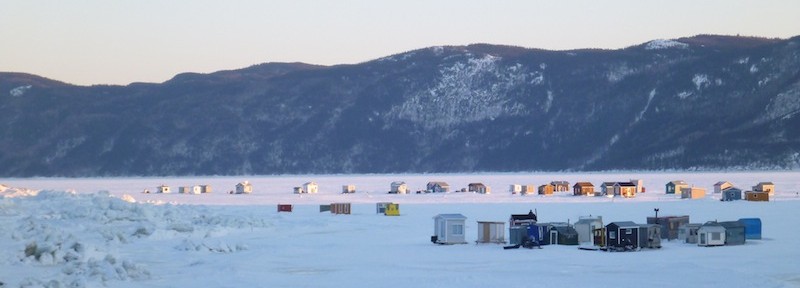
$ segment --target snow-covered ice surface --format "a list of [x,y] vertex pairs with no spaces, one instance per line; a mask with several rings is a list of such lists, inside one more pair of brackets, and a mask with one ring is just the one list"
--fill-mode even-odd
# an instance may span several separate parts
[[[630,287],[718,286],[725,287],[800,287],[799,245],[800,230],[790,224],[800,206],[798,172],[676,173],[565,173],[386,175],[326,175],[174,178],[119,178],[73,179],[55,178],[5,179],[0,188],[0,277],[1,287],[453,287],[516,287],[539,286]],[[692,223],[760,216],[763,222],[763,240],[748,240],[746,245],[708,248],[666,240],[662,249],[627,253],[613,253],[580,250],[573,246],[546,246],[542,249],[503,250],[500,245],[432,245],[429,240],[433,229],[432,217],[440,213],[460,213],[467,216],[466,239],[473,244],[478,230],[475,221],[506,221],[510,214],[536,209],[542,222],[573,222],[585,215],[602,215],[604,222],[630,220],[643,224],[657,206],[660,215],[690,215]],[[541,184],[555,180],[600,182],[643,179],[648,191],[633,199],[556,195],[547,197],[510,195],[508,184]],[[713,191],[713,183],[725,179],[746,190],[760,181],[774,181],[777,191],[771,202],[719,202]],[[390,181],[405,181],[411,190],[421,189],[429,181],[446,181],[454,188],[466,187],[469,182],[482,182],[492,187],[493,195],[460,193],[387,195]],[[708,190],[706,199],[684,200],[663,194],[665,182],[680,179]],[[211,184],[215,192],[201,195],[140,193],[163,183],[176,187],[198,184]],[[317,203],[353,202],[353,215],[336,215],[318,212]],[[388,217],[376,214],[374,202],[400,202],[401,217]],[[320,184],[319,195],[292,195],[291,188],[312,180]],[[245,180],[254,184],[252,195],[227,195],[236,183]],[[295,204],[293,213],[277,213],[275,203]],[[343,184],[356,184],[357,193],[345,195],[339,193]]]

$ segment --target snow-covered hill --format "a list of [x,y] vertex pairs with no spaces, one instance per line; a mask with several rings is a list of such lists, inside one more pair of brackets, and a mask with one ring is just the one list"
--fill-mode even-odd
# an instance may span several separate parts
[[425,48],[353,65],[318,66],[295,63],[267,63],[243,69],[204,74],[183,73],[164,83],[79,87],[20,73],[0,73],[0,91],[8,91],[0,103],[0,146],[0,175],[11,176],[254,175],[322,173],[417,173],[503,171],[586,171],[632,169],[659,170],[720,170],[791,169],[799,167],[798,156],[800,96],[800,38],[782,39],[702,35],[694,37],[653,41],[623,49],[553,51],[484,44]]

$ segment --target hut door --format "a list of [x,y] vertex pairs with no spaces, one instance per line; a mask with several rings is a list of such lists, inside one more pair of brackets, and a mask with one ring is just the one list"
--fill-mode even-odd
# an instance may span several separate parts
[[554,245],[558,244],[558,232],[554,230],[550,232],[550,244],[554,244]]

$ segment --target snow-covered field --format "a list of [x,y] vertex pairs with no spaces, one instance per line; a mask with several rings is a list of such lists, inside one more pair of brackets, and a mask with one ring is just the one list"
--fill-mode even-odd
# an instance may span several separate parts
[[[0,287],[310,287],[537,287],[542,286],[629,287],[719,286],[726,287],[800,287],[799,247],[800,231],[793,223],[800,205],[798,172],[676,173],[645,173],[641,173],[376,175],[328,175],[172,178],[122,178],[72,179],[56,178],[4,179],[0,193]],[[662,249],[627,253],[612,253],[579,250],[572,246],[546,246],[542,249],[503,250],[500,245],[475,244],[442,246],[429,243],[433,230],[432,216],[442,213],[461,213],[468,217],[466,231],[470,244],[478,237],[475,221],[507,221],[509,215],[536,209],[542,222],[575,222],[580,215],[602,215],[604,222],[631,220],[642,224],[659,207],[659,215],[690,215],[692,223],[760,216],[763,222],[763,240],[748,240],[746,245],[708,248],[666,240]],[[642,178],[648,191],[634,199],[556,195],[550,197],[509,195],[508,184],[541,184],[555,180],[588,181],[598,185],[604,181],[623,181]],[[760,181],[774,181],[777,191],[771,202],[719,202],[711,185],[725,179],[746,190]],[[465,193],[386,195],[391,181],[406,181],[412,190],[422,189],[427,181],[446,181],[454,188],[466,187],[469,182],[482,182],[492,187],[493,195]],[[682,200],[663,193],[665,183],[679,178],[709,191],[706,199]],[[142,194],[143,189],[153,190],[161,183],[176,187],[210,183],[215,192],[201,195],[167,194]],[[318,212],[318,204],[353,202],[353,215],[336,215]],[[401,217],[391,217],[375,214],[375,202],[400,202]],[[294,195],[291,188],[312,180],[320,184],[319,195]],[[235,184],[245,179],[254,184],[252,195],[228,195]],[[277,213],[276,203],[295,204],[293,213]],[[357,194],[339,194],[343,184],[356,184]]]

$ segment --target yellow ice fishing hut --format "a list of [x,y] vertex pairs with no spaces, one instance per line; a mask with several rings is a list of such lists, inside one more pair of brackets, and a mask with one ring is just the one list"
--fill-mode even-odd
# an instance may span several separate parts
[[389,203],[386,207],[384,214],[386,216],[398,216],[400,215],[399,210],[399,204],[395,203]]

